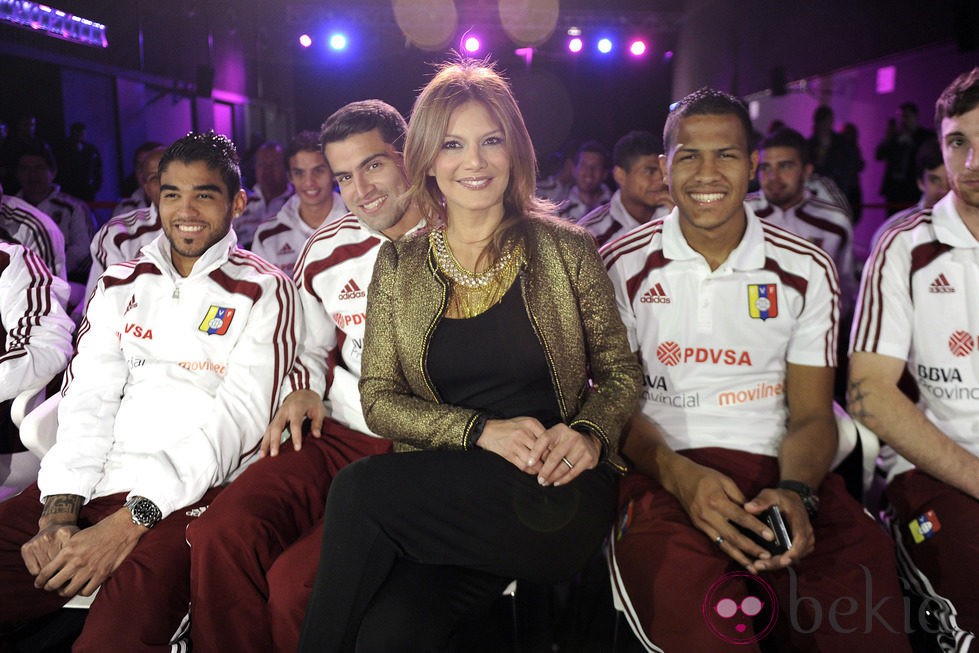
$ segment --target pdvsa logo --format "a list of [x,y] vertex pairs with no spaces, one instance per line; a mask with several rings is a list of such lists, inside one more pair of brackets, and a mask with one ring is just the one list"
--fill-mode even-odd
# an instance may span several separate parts
[[682,347],[674,341],[667,341],[662,343],[657,347],[656,354],[658,360],[665,365],[670,367],[675,366],[682,362],[687,363],[720,365],[729,366],[752,366],[750,355],[747,351],[730,349],[699,347]]
[[347,314],[343,313],[337,313],[332,317],[339,328],[343,329],[351,325],[359,325],[365,322],[366,316],[364,313]]
[[975,347],[975,340],[972,335],[967,332],[961,330],[957,330],[950,335],[948,342],[949,349],[955,357],[964,357],[972,353]]
[[140,339],[153,339],[152,328],[147,328],[135,323],[127,323],[124,328],[125,334],[130,335],[135,338]]

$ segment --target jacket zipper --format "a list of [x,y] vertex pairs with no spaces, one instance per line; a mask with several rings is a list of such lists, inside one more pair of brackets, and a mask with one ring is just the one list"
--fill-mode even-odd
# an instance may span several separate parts
[[427,330],[425,335],[423,348],[421,353],[420,368],[427,388],[438,403],[444,403],[431,380],[428,372],[427,365],[428,353],[431,339],[437,326],[444,314],[446,310],[448,298],[448,285],[441,277],[433,262],[432,254],[430,252],[427,260],[429,268],[434,277],[441,287],[441,298],[438,310]]

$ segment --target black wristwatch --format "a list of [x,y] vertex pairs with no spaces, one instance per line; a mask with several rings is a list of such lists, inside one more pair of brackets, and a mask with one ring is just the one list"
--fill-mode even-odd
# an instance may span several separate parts
[[125,507],[130,510],[133,523],[147,528],[151,528],[157,524],[162,518],[162,513],[158,506],[145,497],[133,496],[126,502]]
[[776,487],[794,492],[799,495],[806,510],[811,520],[815,519],[819,511],[820,504],[820,500],[815,490],[810,486],[801,482],[789,480],[783,480],[778,483]]

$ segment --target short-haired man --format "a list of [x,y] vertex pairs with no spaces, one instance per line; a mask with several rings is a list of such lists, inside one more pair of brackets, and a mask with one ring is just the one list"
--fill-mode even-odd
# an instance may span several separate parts
[[0,184],[0,238],[18,243],[35,252],[55,275],[67,281],[65,257],[65,239],[60,229],[50,217],[23,199],[6,193]]
[[[975,635],[979,633],[979,568],[975,564],[979,543],[975,535],[979,522],[979,356],[976,352],[979,316],[976,311],[979,280],[979,118],[979,67],[954,79],[937,100],[935,118],[951,191],[931,209],[923,211],[886,229],[866,266],[853,327],[848,410],[901,454],[891,470],[886,495],[891,511],[891,527],[898,544],[898,558],[912,589],[926,598],[925,605],[938,621],[949,650],[975,650]],[[921,397],[915,405],[896,386],[906,369],[915,378]]]
[[64,144],[58,151],[58,158],[61,171],[59,179],[66,192],[75,197],[87,202],[93,201],[102,184],[103,169],[101,155],[97,147],[86,139],[87,125],[82,122],[73,122],[70,126],[68,136]]
[[252,189],[248,192],[248,199],[245,212],[236,219],[233,227],[237,234],[240,246],[247,248],[251,248],[256,230],[262,223],[275,217],[294,192],[294,188],[288,181],[285,152],[281,144],[275,141],[266,141],[255,152],[255,182]]
[[645,131],[631,131],[618,140],[613,150],[613,177],[619,188],[613,193],[610,201],[596,208],[579,220],[578,225],[590,232],[599,247],[630,230],[655,218],[664,216],[672,209],[673,205],[659,167],[658,159],[661,149],[654,135]]
[[[364,422],[358,389],[368,289],[379,249],[387,240],[396,240],[424,225],[416,211],[405,211],[397,199],[409,188],[400,153],[407,125],[396,109],[376,99],[346,104],[323,123],[322,147],[351,215],[317,229],[306,245],[294,272],[308,325],[301,355],[290,378],[293,390],[269,427],[263,447],[271,452],[239,478],[188,531],[192,560],[192,637],[196,651],[295,651],[319,557],[325,501],[332,477],[345,465],[364,456],[389,452],[392,443],[374,436]],[[288,426],[293,444],[280,450],[281,433]],[[308,417],[313,437],[303,439],[303,421]],[[227,628],[227,614],[237,614],[235,629]]]
[[912,102],[903,102],[898,109],[898,119],[889,119],[884,139],[878,144],[875,153],[876,160],[885,162],[885,166],[880,189],[880,194],[885,197],[891,210],[905,208],[914,203],[918,193],[914,177],[914,157],[923,143],[936,137],[935,133],[919,124],[919,113],[917,105]]
[[537,181],[536,194],[540,197],[556,204],[562,203],[567,197],[574,183],[575,154],[578,148],[576,140],[568,140],[559,150],[552,153],[541,163],[541,174],[545,176]]
[[160,146],[146,153],[140,160],[138,177],[141,181],[141,191],[149,204],[112,218],[99,229],[92,240],[90,247],[92,262],[85,294],[86,301],[94,289],[100,276],[110,265],[136,258],[142,248],[158,237],[163,228],[159,213],[160,183],[159,164],[167,148]]
[[131,184],[136,185],[130,196],[120,199],[113,210],[112,217],[129,213],[138,208],[148,208],[151,203],[141,186],[146,182],[141,173],[145,169],[143,162],[149,153],[165,145],[156,141],[147,141],[138,145],[133,154],[133,174],[122,183],[128,188],[132,188]]
[[836,265],[842,297],[841,306],[844,319],[852,314],[852,306],[857,284],[852,252],[852,228],[850,219],[842,210],[813,196],[806,190],[805,183],[812,173],[813,167],[809,160],[808,149],[805,138],[795,130],[784,128],[769,135],[760,142],[758,174],[761,191],[748,196],[747,201],[757,216],[806,239],[820,247],[830,255]]
[[293,282],[260,258],[237,248],[230,221],[245,207],[234,146],[227,138],[210,133],[189,135],[171,144],[160,163],[162,193],[160,208],[164,234],[145,247],[139,259],[109,267],[92,295],[62,391],[57,442],[43,459],[37,483],[0,506],[0,622],[4,627],[58,610],[68,598],[102,588],[92,604],[74,651],[165,651],[187,613],[189,594],[189,552],[185,539],[185,526],[255,457],[303,332],[301,311]]
[[611,193],[604,181],[608,171],[609,156],[606,148],[602,143],[592,140],[582,144],[575,155],[574,184],[558,210],[558,216],[571,222],[576,222],[596,207],[610,200]]
[[329,165],[324,157],[317,132],[305,131],[296,135],[289,143],[285,153],[288,171],[288,179],[296,191],[273,218],[258,226],[252,244],[252,251],[277,266],[288,274],[292,273],[303,246],[316,229],[348,214],[340,195],[333,190],[334,178]]
[[84,287],[90,266],[89,246],[93,235],[94,225],[92,214],[84,202],[62,191],[54,181],[58,171],[53,154],[47,148],[32,148],[24,151],[17,160],[16,174],[21,188],[18,195],[47,215],[57,224],[65,237],[66,257],[66,272],[69,280]]
[[[784,645],[793,650],[908,650],[892,548],[886,535],[846,492],[841,477],[827,473],[836,448],[836,428],[831,396],[838,315],[838,285],[832,260],[816,246],[757,217],[743,201],[759,157],[749,146],[751,124],[745,106],[737,99],[709,88],[684,97],[668,117],[664,131],[666,154],[660,160],[676,207],[667,218],[650,222],[606,246],[603,251],[629,338],[644,367],[646,390],[625,439],[623,451],[637,469],[623,480],[620,490],[621,519],[613,546],[613,580],[629,609],[630,622],[650,651],[743,651],[769,633],[765,625],[783,619]],[[770,542],[775,534],[758,517],[769,507],[778,506],[792,533],[790,550],[774,556],[737,530],[739,525]],[[755,594],[763,587],[774,588],[772,596]],[[867,616],[872,607],[884,624]]]
[[896,222],[901,222],[923,210],[930,209],[949,192],[947,175],[941,148],[937,141],[926,141],[921,147],[916,158],[915,169],[918,187],[921,192],[921,197],[916,205],[893,214],[882,223],[875,232],[871,240],[872,247],[876,245],[884,231]]

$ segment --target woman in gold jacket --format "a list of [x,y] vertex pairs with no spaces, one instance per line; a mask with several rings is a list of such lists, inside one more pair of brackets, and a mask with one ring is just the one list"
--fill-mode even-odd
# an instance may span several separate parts
[[408,195],[433,226],[431,230],[381,248],[370,287],[360,389],[365,418],[373,431],[413,451],[365,459],[349,466],[335,478],[327,504],[320,565],[303,629],[301,651],[443,650],[461,619],[491,602],[513,578],[552,583],[569,578],[596,552],[613,519],[617,476],[623,467],[617,453],[618,437],[637,402],[641,374],[617,312],[612,288],[590,235],[551,217],[547,205],[534,198],[536,166],[531,141],[507,83],[489,65],[468,61],[444,66],[416,99],[405,148],[405,163],[412,183]]

